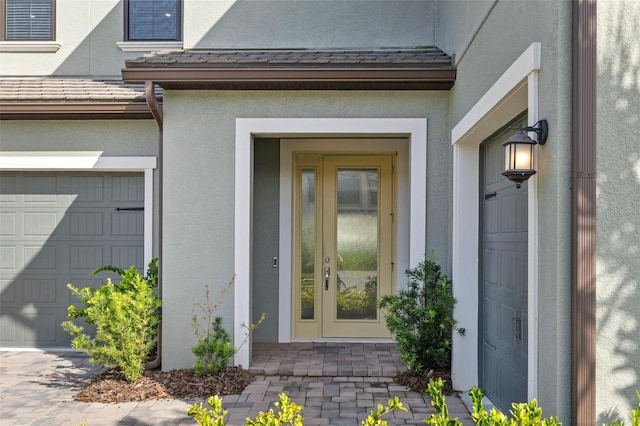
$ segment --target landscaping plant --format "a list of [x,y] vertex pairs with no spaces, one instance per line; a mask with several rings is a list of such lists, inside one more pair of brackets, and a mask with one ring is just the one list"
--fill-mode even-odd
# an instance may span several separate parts
[[[156,291],[157,287],[157,278],[144,277],[132,265],[127,271],[112,267],[106,267],[95,270],[93,274],[106,270],[119,273],[123,280],[117,285],[109,278],[106,283],[96,289],[89,287],[79,289],[68,283],[69,290],[84,303],[85,307],[77,308],[73,305],[68,307],[69,318],[84,318],[88,324],[96,325],[95,338],[84,333],[84,328],[69,320],[62,323],[62,328],[73,337],[71,344],[73,348],[82,350],[90,356],[92,363],[100,363],[110,368],[119,368],[130,383],[141,377],[144,370],[144,362],[148,360],[149,355],[156,345],[161,303]],[[151,261],[154,266],[157,259]]]
[[397,396],[393,399],[389,399],[386,407],[381,404],[377,404],[377,410],[370,413],[367,418],[361,422],[361,426],[387,426],[388,422],[380,417],[396,410],[408,411],[406,407],[405,407]]
[[511,418],[500,411],[493,408],[488,413],[483,405],[484,393],[478,388],[474,386],[470,392],[470,398],[473,404],[474,411],[471,415],[475,424],[479,426],[561,426],[562,424],[556,417],[542,418],[542,410],[535,399],[528,403],[512,403]]
[[228,364],[231,359],[237,352],[247,341],[250,333],[264,321],[265,316],[264,312],[259,321],[255,324],[249,326],[241,325],[248,330],[246,336],[242,343],[237,347],[234,346],[228,333],[222,326],[222,318],[214,315],[216,308],[221,304],[224,297],[234,283],[233,278],[222,291],[219,299],[215,304],[211,304],[210,297],[209,287],[205,285],[205,298],[204,303],[196,302],[194,307],[199,310],[206,327],[201,325],[198,315],[194,312],[192,315],[192,324],[197,340],[197,344],[191,349],[196,357],[194,367],[194,374],[199,375],[218,375]]
[[387,327],[395,336],[397,343],[398,351],[410,370],[420,372],[430,369],[446,368],[450,367],[451,343],[451,337],[452,329],[464,336],[465,329],[455,327],[456,322],[453,316],[454,307],[456,300],[451,293],[452,282],[449,278],[441,275],[441,269],[432,254],[414,268],[407,271],[409,282],[407,288],[400,290],[396,295],[383,295],[379,303],[380,308],[386,309],[385,318]]
[[228,412],[222,408],[222,399],[217,395],[208,398],[207,403],[211,409],[208,410],[204,408],[202,403],[195,403],[188,409],[187,414],[192,417],[201,426],[225,426],[225,421],[224,419]]

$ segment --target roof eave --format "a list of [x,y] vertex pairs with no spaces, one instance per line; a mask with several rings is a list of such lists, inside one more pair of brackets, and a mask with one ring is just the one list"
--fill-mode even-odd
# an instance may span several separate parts
[[255,68],[189,67],[173,67],[169,65],[161,67],[144,67],[124,68],[122,72],[123,80],[128,83],[139,84],[149,81],[153,81],[165,89],[218,89],[231,88],[237,90],[247,89],[260,90],[282,89],[287,90],[327,90],[331,89],[356,90],[360,89],[383,90],[449,90],[455,82],[456,72],[455,68],[445,67],[430,68],[410,67],[361,67],[343,68],[331,67],[300,67],[296,68],[284,67]]
[[40,102],[0,102],[0,120],[72,120],[95,119],[154,119],[147,104],[142,102],[52,102],[42,101]]

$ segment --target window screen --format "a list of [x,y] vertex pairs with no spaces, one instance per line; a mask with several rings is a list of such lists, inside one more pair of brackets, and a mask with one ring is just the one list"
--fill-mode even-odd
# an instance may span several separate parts
[[179,40],[179,24],[180,0],[128,0],[128,8],[127,39],[131,41]]
[[54,0],[5,0],[5,40],[54,40],[53,32]]

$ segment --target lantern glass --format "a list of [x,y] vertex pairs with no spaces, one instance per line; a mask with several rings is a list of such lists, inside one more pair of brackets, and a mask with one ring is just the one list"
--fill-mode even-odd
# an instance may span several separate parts
[[528,143],[511,143],[506,145],[505,146],[505,170],[533,170],[534,166],[533,162],[534,158],[534,154],[533,150],[534,144]]

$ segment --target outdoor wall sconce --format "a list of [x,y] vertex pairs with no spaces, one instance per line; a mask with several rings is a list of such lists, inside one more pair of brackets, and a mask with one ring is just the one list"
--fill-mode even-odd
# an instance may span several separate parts
[[[546,143],[548,132],[548,122],[544,118],[532,126],[524,128],[520,125],[513,127],[517,132],[503,143],[505,158],[505,171],[501,174],[516,183],[516,187],[520,188],[523,182],[536,173],[534,161],[534,146],[538,144],[542,145]],[[535,141],[528,136],[525,132],[535,132],[537,136]]]

